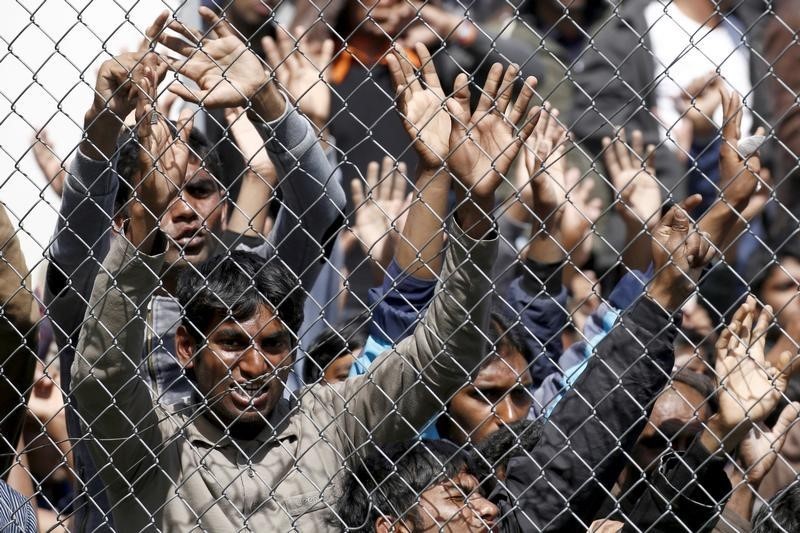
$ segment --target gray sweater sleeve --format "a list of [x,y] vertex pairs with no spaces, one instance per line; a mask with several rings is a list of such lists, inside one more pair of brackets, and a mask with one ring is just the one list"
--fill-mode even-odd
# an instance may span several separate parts
[[65,182],[56,229],[48,251],[50,262],[48,267],[45,300],[58,337],[71,336],[81,321],[99,268],[109,250],[115,197],[119,185],[113,161],[97,161],[89,158],[77,150]]
[[281,206],[274,226],[266,243],[249,250],[265,257],[275,254],[299,277],[306,290],[310,290],[318,274],[335,230],[342,220],[346,199],[337,173],[323,150],[309,121],[289,103],[283,116],[271,122],[257,125],[278,175],[278,186],[282,195]]

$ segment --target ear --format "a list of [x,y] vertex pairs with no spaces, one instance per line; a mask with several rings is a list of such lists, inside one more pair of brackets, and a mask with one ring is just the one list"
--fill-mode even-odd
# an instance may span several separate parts
[[229,207],[229,201],[223,199],[220,209],[222,210],[221,219],[221,233],[227,230],[228,219]]
[[175,346],[178,358],[182,366],[187,369],[193,368],[196,347],[196,343],[194,339],[190,334],[188,330],[184,325],[180,325],[177,330],[175,336]]

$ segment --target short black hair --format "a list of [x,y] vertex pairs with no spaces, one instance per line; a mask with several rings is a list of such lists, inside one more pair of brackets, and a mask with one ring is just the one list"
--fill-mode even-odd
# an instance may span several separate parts
[[306,384],[312,384],[320,380],[325,369],[328,365],[338,358],[348,354],[363,347],[366,341],[367,333],[365,326],[368,322],[368,318],[359,316],[355,318],[345,325],[341,327],[329,329],[319,334],[307,352],[307,356],[303,370],[303,379]]
[[711,415],[716,414],[719,410],[719,401],[717,395],[717,389],[715,381],[709,375],[697,373],[683,367],[673,374],[671,380],[672,383],[676,382],[685,384],[699,393],[706,399],[706,404]]
[[[126,128],[120,136],[117,145],[117,156],[115,168],[119,179],[119,187],[115,200],[115,212],[122,210],[131,198],[133,187],[133,179],[139,167],[138,159],[141,148],[135,129]],[[223,190],[224,186],[220,181],[224,175],[222,163],[216,146],[212,146],[208,138],[197,128],[192,128],[189,137],[189,145],[192,157],[200,160],[207,171],[213,175],[219,188]],[[174,123],[170,121],[173,131],[173,135],[177,134]]]
[[752,533],[777,533],[796,532],[800,531],[800,482],[795,481],[793,484],[776,495],[766,504],[762,505],[752,518]]
[[[471,469],[483,486],[487,483],[492,486],[496,481],[495,472],[500,469],[505,469],[512,458],[524,456],[535,448],[541,438],[542,430],[542,423],[536,420],[521,420],[511,424],[502,426],[474,448],[471,454]],[[491,486],[487,490],[491,490]]]
[[534,357],[524,339],[530,335],[521,323],[518,316],[507,309],[505,305],[499,305],[495,303],[492,308],[490,314],[490,325],[487,336],[491,345],[496,350],[501,347],[506,346],[520,353],[529,364],[533,361]]
[[253,317],[260,305],[269,305],[289,330],[294,344],[303,319],[303,307],[305,295],[295,275],[276,257],[266,260],[255,254],[242,251],[232,251],[212,257],[197,267],[186,267],[179,277],[177,295],[183,311],[182,323],[196,340],[201,341],[220,321],[230,318],[240,321]]
[[416,528],[420,527],[420,517],[416,505],[421,494],[438,483],[455,477],[462,472],[469,471],[469,459],[466,453],[454,444],[443,440],[410,440],[386,446],[381,450],[374,450],[362,459],[357,459],[344,481],[342,496],[330,521],[331,525],[347,531],[373,532],[376,521],[382,516],[411,522]]

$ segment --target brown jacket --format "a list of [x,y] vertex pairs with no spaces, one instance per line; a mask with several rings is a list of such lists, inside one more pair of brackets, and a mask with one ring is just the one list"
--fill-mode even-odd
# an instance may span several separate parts
[[339,493],[339,479],[347,466],[371,441],[378,444],[410,437],[430,420],[478,367],[484,353],[483,332],[487,329],[491,283],[484,272],[490,272],[496,251],[496,240],[475,242],[456,228],[448,251],[438,292],[415,332],[373,363],[369,373],[336,386],[319,385],[300,391],[297,405],[281,404],[271,416],[270,424],[259,437],[248,442],[233,440],[207,418],[201,406],[186,412],[168,412],[158,407],[137,375],[148,301],[158,285],[163,257],[138,254],[122,237],[114,243],[95,284],[72,371],[73,389],[96,462],[106,486],[118,531],[238,531],[246,527],[254,531],[318,531],[335,530],[328,521]]

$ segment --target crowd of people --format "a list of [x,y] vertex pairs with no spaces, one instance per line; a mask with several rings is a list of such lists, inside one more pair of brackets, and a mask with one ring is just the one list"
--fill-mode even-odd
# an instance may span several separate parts
[[99,69],[80,144],[64,162],[54,155],[59,141],[38,130],[31,150],[61,205],[42,285],[33,284],[12,220],[0,204],[0,328],[2,332],[0,531],[311,531],[800,532],[800,248],[797,104],[800,2],[733,0],[482,0],[467,7],[455,0],[203,0],[196,29],[169,11],[154,15],[138,49],[107,58]]

